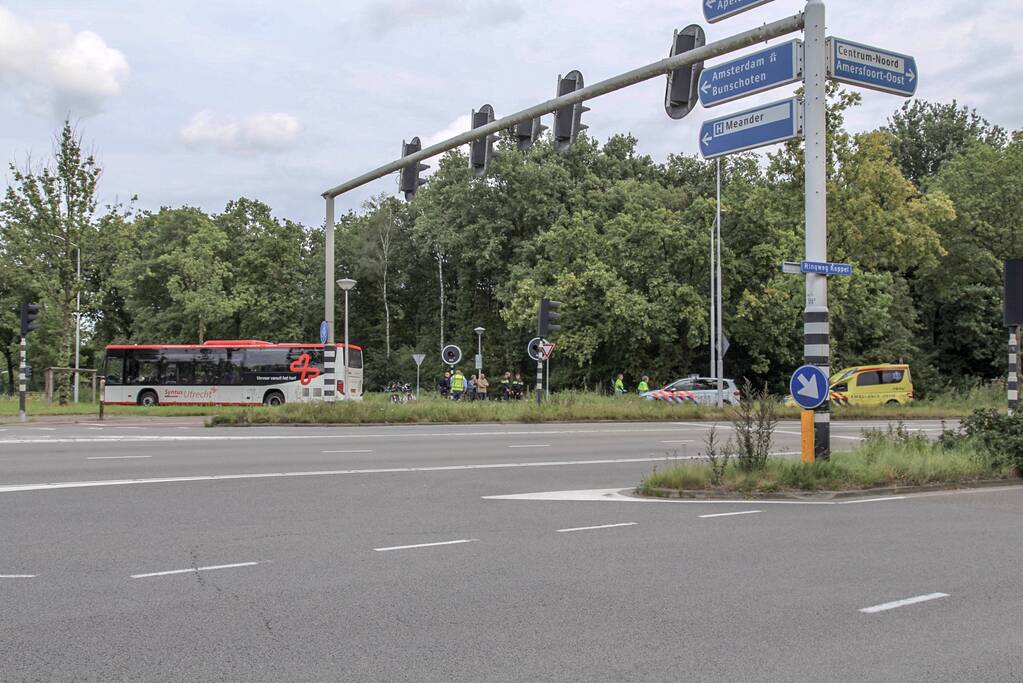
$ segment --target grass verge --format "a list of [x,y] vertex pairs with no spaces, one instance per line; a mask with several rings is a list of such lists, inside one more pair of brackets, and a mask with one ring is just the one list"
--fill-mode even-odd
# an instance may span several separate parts
[[730,463],[717,473],[710,463],[685,464],[651,472],[640,484],[637,492],[647,495],[663,495],[664,490],[757,494],[784,492],[845,491],[889,487],[918,486],[941,484],[960,484],[986,480],[1018,480],[1019,473],[1010,461],[969,440],[961,440],[949,445],[931,442],[921,435],[869,432],[865,444],[854,451],[834,453],[829,461],[806,464],[796,460],[770,458],[763,469],[750,472],[742,471]]

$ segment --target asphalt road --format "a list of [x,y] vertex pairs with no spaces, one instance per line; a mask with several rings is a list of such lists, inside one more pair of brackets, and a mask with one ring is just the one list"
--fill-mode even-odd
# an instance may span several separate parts
[[[0,631],[2,680],[801,680],[1023,680],[1023,582],[1020,578],[1023,490],[1013,488],[923,495],[840,504],[638,501],[615,494],[670,458],[696,456],[709,426],[698,424],[505,425],[302,428],[203,429],[187,419],[155,424],[144,422],[0,426]],[[836,447],[856,445],[862,424],[835,423]],[[796,451],[798,425],[785,422],[777,435],[778,452]],[[935,435],[941,424],[923,421],[910,426]]]

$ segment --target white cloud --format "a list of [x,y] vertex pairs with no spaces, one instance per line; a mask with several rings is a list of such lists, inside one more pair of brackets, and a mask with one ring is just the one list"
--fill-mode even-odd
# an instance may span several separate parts
[[465,114],[459,116],[455,119],[443,129],[422,138],[422,142],[423,148],[425,148],[470,130],[471,126],[471,114]]
[[0,6],[0,82],[10,86],[32,110],[42,112],[51,112],[58,116],[94,114],[102,110],[103,100],[119,95],[130,70],[126,57],[122,52],[108,46],[100,36],[90,31],[75,32],[65,24],[47,24],[24,21]]
[[461,17],[466,21],[477,25],[492,26],[517,21],[525,15],[522,8],[515,0],[430,0],[426,2],[422,0],[388,0],[384,2],[375,2],[364,12],[363,19],[365,25],[373,36],[379,37],[390,31],[419,26],[424,23],[448,18]]
[[287,113],[259,113],[248,115],[240,119],[218,118],[206,109],[196,113],[180,131],[180,137],[185,143],[200,146],[210,146],[229,152],[251,153],[278,150],[289,146],[296,141],[303,128],[297,118]]

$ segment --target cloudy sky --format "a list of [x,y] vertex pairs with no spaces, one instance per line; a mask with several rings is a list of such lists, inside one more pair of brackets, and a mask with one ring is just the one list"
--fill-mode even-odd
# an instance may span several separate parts
[[[322,222],[321,191],[399,156],[401,140],[419,134],[427,143],[467,129],[469,110],[490,102],[499,117],[553,96],[557,74],[580,68],[589,84],[666,56],[673,29],[702,20],[699,0],[564,0],[541,3],[524,0],[148,0],[0,0],[0,162],[37,163],[46,157],[63,117],[70,115],[105,168],[100,201],[108,203],[137,194],[141,208],[191,205],[218,212],[229,199],[244,195],[268,202],[278,215],[311,224]],[[1023,129],[1023,17],[1018,0],[832,0],[828,4],[828,33],[914,55],[920,68],[919,97],[936,101],[960,100],[1007,129]],[[641,151],[661,161],[671,152],[696,153],[696,132],[706,113],[699,110],[683,121],[670,121],[663,111],[663,78],[591,101],[586,120],[598,140],[623,131],[638,136]],[[779,0],[706,29],[709,42],[798,11],[804,4],[798,0]],[[880,126],[901,101],[893,96],[865,91],[863,105],[848,120],[853,131]],[[386,177],[339,199],[341,208],[356,208],[372,194],[396,191],[396,179]],[[787,94],[780,90],[716,109],[713,116]]]

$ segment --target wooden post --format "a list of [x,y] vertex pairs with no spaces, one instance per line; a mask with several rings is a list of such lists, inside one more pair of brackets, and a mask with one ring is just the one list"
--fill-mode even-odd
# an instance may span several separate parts
[[45,372],[45,392],[48,406],[52,404],[53,396],[53,368],[47,368]]

